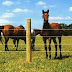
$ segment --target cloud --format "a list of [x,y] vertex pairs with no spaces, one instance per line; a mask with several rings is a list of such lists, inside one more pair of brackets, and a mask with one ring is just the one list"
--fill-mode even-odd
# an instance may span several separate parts
[[11,23],[11,22],[5,19],[0,19],[0,25],[3,25]]
[[53,20],[72,20],[72,17],[68,16],[64,17],[58,17],[60,16],[56,17],[51,17],[48,19]]
[[12,11],[14,12],[32,12],[32,10],[26,9],[17,8]]
[[40,1],[39,1],[34,5],[41,6],[45,9],[47,8],[46,2]]
[[72,7],[69,7],[69,11],[71,11],[72,13]]
[[37,5],[46,5],[46,3],[42,1],[40,1],[35,4]]
[[3,18],[8,18],[16,16],[12,13],[5,13],[1,16],[0,17]]
[[13,23],[5,18],[8,18],[16,16],[12,13],[4,13],[4,15],[3,13],[1,17],[0,15],[0,25],[3,25]]
[[12,1],[5,1],[1,4],[8,6],[10,6],[14,4],[14,2]]

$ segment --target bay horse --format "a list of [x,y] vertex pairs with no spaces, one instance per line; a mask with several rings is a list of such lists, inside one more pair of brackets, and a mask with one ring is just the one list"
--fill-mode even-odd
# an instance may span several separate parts
[[67,25],[67,29],[64,30],[65,35],[68,36],[72,36],[72,25],[71,23],[68,27]]
[[35,50],[35,46],[34,48],[35,44],[35,39],[38,34],[42,35],[41,34],[41,30],[39,29],[31,29],[31,46],[32,50]]
[[[39,29],[31,29],[31,48],[34,52],[35,48],[34,45],[35,47],[35,39],[37,35],[41,33],[41,30]],[[14,38],[13,42],[15,49],[16,47],[16,43],[15,45],[16,41]],[[17,42],[19,41],[18,39]],[[17,45],[17,47],[18,47],[18,46]]]
[[5,26],[0,26],[0,40],[3,45],[3,40],[1,34],[2,36],[2,30],[4,27]]
[[25,28],[21,25],[22,26],[15,27],[11,25],[3,25],[5,26],[0,26],[0,41],[1,39],[1,31],[3,33],[5,40],[5,51],[9,50],[7,45],[9,38],[13,39],[14,46],[17,39],[17,44],[16,51],[18,46],[19,40],[20,39],[24,40],[25,44],[26,42],[26,32]]
[[51,23],[51,25],[48,21],[49,15],[49,10],[46,11],[42,10],[43,18],[44,19],[43,26],[41,33],[42,37],[43,35],[43,40],[46,53],[46,58],[48,58],[47,47],[46,41],[48,38],[49,44],[49,57],[51,60],[51,41],[52,39],[55,45],[55,55],[54,59],[58,58],[57,57],[57,46],[56,37],[58,37],[59,43],[60,54],[60,58],[62,58],[61,49],[61,42],[62,30],[61,31],[62,27],[57,23]]

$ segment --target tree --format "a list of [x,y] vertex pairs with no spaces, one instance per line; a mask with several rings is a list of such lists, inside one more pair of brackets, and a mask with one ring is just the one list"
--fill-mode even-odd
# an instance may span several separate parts
[[60,23],[61,27],[67,29],[67,24],[63,23]]

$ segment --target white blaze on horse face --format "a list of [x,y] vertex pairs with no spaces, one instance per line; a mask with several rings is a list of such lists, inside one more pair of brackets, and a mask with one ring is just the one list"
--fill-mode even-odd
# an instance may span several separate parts
[[47,13],[44,14],[47,15]]

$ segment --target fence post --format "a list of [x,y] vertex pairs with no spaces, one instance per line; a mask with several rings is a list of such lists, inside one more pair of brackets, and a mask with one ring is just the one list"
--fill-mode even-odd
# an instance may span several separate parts
[[27,61],[28,63],[31,62],[31,19],[27,19],[26,22],[26,51]]

